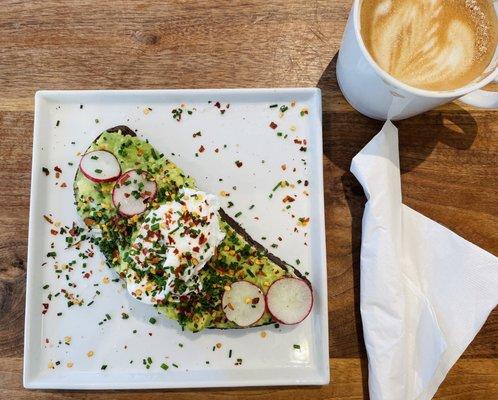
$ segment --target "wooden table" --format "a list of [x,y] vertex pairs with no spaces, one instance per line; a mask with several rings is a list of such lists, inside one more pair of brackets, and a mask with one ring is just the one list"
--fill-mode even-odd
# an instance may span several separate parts
[[[326,198],[330,325],[331,384],[324,387],[305,388],[188,390],[140,392],[147,399],[194,399],[238,396],[262,399],[367,399],[367,366],[359,313],[359,258],[362,208],[365,201],[361,187],[348,171],[352,156],[377,132],[381,124],[360,115],[349,106],[339,91],[335,76],[336,59],[351,0],[287,1],[114,1],[34,2],[2,0],[0,17],[0,208],[0,399],[110,398],[129,399],[139,396],[137,392],[92,393],[41,391],[25,391],[22,386],[23,324],[34,92],[39,89],[202,88],[319,86],[323,94],[325,194]],[[498,253],[498,114],[453,103],[431,112],[399,123],[403,193],[405,203],[494,254]],[[498,399],[498,314],[495,310],[479,334],[452,370],[436,396],[440,399]]]

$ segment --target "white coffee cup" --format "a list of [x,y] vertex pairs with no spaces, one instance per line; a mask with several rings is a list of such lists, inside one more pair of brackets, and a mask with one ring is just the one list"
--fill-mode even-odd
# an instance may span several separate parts
[[[498,83],[498,47],[490,64],[484,71],[482,79],[455,90],[447,91],[434,91],[421,89],[410,86],[396,79],[380,68],[367,51],[360,33],[360,12],[361,0],[354,0],[353,6],[348,19],[338,57],[336,70],[338,82],[343,95],[352,106],[361,113],[372,118],[382,120],[390,119],[395,120],[403,119],[419,114],[456,99],[471,105],[482,108],[498,108],[498,92],[479,90],[484,86],[494,80]],[[498,1],[494,1],[495,11],[498,11]]]

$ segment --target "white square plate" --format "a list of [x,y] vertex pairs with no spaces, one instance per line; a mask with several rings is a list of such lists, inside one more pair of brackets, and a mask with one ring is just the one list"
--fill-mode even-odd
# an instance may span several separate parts
[[[329,383],[328,320],[322,165],[321,97],[319,89],[192,90],[126,91],[43,91],[36,94],[26,302],[24,385],[29,388],[93,389],[160,388],[274,385],[316,385]],[[268,326],[239,330],[208,330],[198,333],[182,332],[177,323],[158,315],[155,309],[131,298],[113,272],[105,266],[103,258],[97,250],[92,258],[81,260],[76,249],[66,250],[62,235],[52,235],[53,227],[42,216],[48,216],[56,226],[70,226],[73,221],[79,221],[73,202],[72,183],[81,154],[101,131],[117,125],[128,125],[196,179],[201,190],[217,194],[224,191],[231,195],[223,198],[224,208],[232,215],[243,212],[237,219],[255,239],[262,242],[271,252],[292,264],[308,274],[314,288],[315,302],[311,313],[305,321],[295,326]],[[68,293],[79,296],[84,304],[68,307]],[[288,194],[297,197],[288,210],[282,199]],[[182,120],[173,119],[172,109],[183,107]],[[292,186],[272,190],[280,180],[287,180]],[[303,217],[311,219],[306,227],[297,221]],[[153,362],[147,370],[144,361],[149,357]],[[58,178],[53,168],[57,166],[63,171]],[[282,105],[289,107],[283,114],[279,109]],[[44,166],[50,171],[48,176],[41,170]],[[57,252],[56,258],[46,256],[51,252]],[[170,367],[166,371],[159,366],[164,363]],[[121,313],[128,313],[129,319],[123,319]],[[56,270],[63,270],[58,280]],[[228,209],[228,200],[235,204]]]

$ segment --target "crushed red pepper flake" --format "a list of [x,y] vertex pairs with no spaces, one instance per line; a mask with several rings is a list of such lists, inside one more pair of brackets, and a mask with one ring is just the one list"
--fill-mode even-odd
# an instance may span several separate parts
[[269,128],[275,129],[279,126],[278,125],[272,121],[269,126],[271,127]]
[[204,234],[205,233],[201,233],[201,235],[199,237],[199,245],[201,245],[207,242],[208,239],[207,238]]
[[237,160],[238,161],[235,161],[236,166],[239,168],[241,168],[243,164],[241,161]]
[[205,151],[205,149],[203,145],[201,145],[198,150],[199,153],[201,153]]
[[289,195],[288,195],[284,197],[282,201],[285,203],[295,202],[295,198]]
[[298,221],[299,225],[303,226],[307,226],[310,220],[310,218],[308,217],[301,217],[297,219],[299,220]]

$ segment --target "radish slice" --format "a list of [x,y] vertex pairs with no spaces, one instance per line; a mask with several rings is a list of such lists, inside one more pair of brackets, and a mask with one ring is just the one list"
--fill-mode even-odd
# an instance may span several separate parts
[[224,293],[222,300],[222,307],[228,320],[233,322],[242,327],[246,327],[255,323],[263,316],[265,309],[264,295],[258,287],[253,284],[246,281],[239,281],[232,284]]
[[313,296],[311,288],[304,280],[291,277],[285,277],[275,281],[269,288],[266,297],[268,310],[276,320],[283,324],[296,324],[304,320],[309,314],[311,310],[313,302]]
[[86,153],[81,159],[79,167],[84,176],[94,182],[101,183],[114,181],[120,177],[121,169],[118,159],[110,152],[105,150],[97,150]]
[[150,179],[146,172],[139,173],[137,170],[130,170],[123,174],[116,183],[113,189],[112,198],[114,206],[118,209],[121,214],[125,216],[132,216],[143,213],[147,208],[148,203],[155,197],[157,189],[156,183]]

